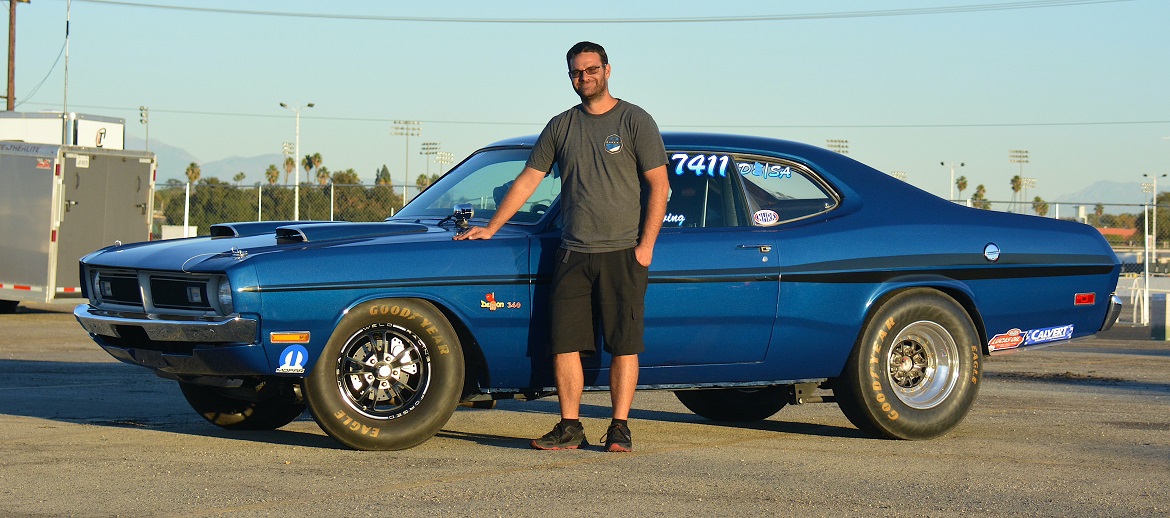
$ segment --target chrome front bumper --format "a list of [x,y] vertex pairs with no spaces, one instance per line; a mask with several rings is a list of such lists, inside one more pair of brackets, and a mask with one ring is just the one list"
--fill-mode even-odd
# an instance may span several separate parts
[[240,317],[200,318],[187,319],[139,313],[99,310],[87,305],[81,305],[74,309],[74,315],[83,328],[94,335],[122,338],[119,332],[119,326],[127,326],[141,329],[151,341],[166,342],[224,343],[252,344],[257,342],[259,323],[255,320]]

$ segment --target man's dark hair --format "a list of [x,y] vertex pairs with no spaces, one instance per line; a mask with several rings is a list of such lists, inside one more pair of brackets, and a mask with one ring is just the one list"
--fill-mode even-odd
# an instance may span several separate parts
[[576,44],[570,48],[566,55],[566,61],[569,62],[577,55],[585,52],[594,52],[599,54],[601,61],[603,65],[608,65],[609,63],[607,55],[604,49],[601,45],[587,41],[583,41]]

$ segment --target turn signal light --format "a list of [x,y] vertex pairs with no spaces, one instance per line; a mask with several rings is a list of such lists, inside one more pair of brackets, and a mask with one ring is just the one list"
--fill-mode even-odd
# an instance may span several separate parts
[[1075,305],[1095,305],[1095,293],[1079,293],[1075,295],[1074,302]]

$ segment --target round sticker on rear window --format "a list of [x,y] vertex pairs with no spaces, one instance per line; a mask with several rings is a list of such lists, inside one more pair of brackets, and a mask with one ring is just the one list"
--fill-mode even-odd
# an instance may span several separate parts
[[769,210],[761,210],[754,213],[753,220],[756,225],[763,226],[769,226],[776,225],[779,221],[779,216],[775,211]]

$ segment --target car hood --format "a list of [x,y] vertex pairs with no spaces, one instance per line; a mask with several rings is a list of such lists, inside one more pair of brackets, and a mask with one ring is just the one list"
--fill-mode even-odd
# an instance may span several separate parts
[[[253,222],[218,225],[212,227],[212,236],[137,243],[110,247],[96,251],[82,258],[83,263],[102,267],[170,271],[197,272],[223,271],[233,265],[264,254],[287,253],[328,247],[419,242],[450,241],[454,232],[451,228],[419,223],[397,222],[355,223],[345,222]],[[506,229],[497,236],[517,235],[521,233]]]

